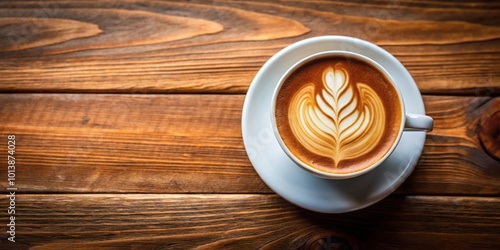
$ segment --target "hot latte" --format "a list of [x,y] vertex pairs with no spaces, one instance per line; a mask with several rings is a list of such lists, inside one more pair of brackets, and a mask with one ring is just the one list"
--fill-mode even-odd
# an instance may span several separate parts
[[277,94],[275,112],[277,130],[283,142],[291,153],[306,165],[318,170],[338,174],[346,174],[360,171],[372,165],[385,157],[395,143],[400,133],[402,120],[402,108],[397,91],[382,72],[370,64],[355,58],[333,55],[314,59],[295,69],[284,81]]

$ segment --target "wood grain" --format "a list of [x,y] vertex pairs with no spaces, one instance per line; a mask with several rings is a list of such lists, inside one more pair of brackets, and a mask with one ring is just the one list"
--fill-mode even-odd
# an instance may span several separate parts
[[[329,242],[334,243],[343,238],[343,244],[360,249],[426,249],[430,248],[449,249],[490,249],[500,246],[498,239],[500,228],[499,198],[459,197],[391,196],[371,207],[355,212],[339,215],[318,214],[298,208],[275,195],[173,195],[134,194],[112,195],[105,194],[83,195],[38,195],[16,195],[16,244],[2,244],[2,249],[56,249],[137,248],[200,249],[309,249],[312,241],[318,244]],[[2,196],[0,203],[6,204],[7,198]],[[2,216],[1,221],[7,223]]]
[[[15,17],[13,18],[6,18],[0,19],[0,25],[6,34],[6,36],[1,37],[0,42],[3,46],[0,48],[0,52],[22,50],[52,45],[78,39],[95,36],[103,32],[98,26],[94,24],[76,21],[68,19],[60,19],[56,18],[50,19],[44,19],[20,17]],[[21,39],[26,32],[30,34],[29,39]],[[28,27],[28,24],[32,24],[34,27],[18,29],[20,27]],[[19,38],[19,40],[14,39]]]
[[[165,193],[271,193],[269,189],[257,175],[248,160],[241,138],[241,112],[244,99],[243,95],[120,95],[54,94],[2,94],[0,98],[0,111],[3,121],[0,127],[0,137],[5,138],[9,133],[17,136],[17,161],[18,185],[22,192],[35,193],[114,192]],[[488,114],[500,110],[500,98],[425,96],[424,100],[428,114],[435,118],[435,130],[428,134],[423,154],[412,176],[397,192],[406,194],[491,195],[500,196],[500,161],[491,156],[481,143],[477,132],[482,120],[488,119]],[[0,190],[5,190],[6,183],[0,182]],[[0,158],[7,152],[0,151]]]
[[255,74],[268,58],[289,44],[310,37],[324,35],[345,35],[358,37],[376,43],[395,55],[410,71],[422,92],[428,94],[452,94],[490,96],[498,96],[500,92],[500,42],[500,7],[497,3],[465,2],[456,3],[395,1],[380,1],[376,3],[285,1],[274,3],[255,1],[190,1],[186,2],[148,1],[66,1],[22,2],[0,2],[0,92],[49,92],[160,93],[245,93]]

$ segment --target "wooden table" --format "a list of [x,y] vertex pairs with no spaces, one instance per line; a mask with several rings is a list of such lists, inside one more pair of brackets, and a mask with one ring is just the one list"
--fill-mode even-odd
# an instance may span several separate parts
[[[500,4],[483,2],[401,1],[363,3],[314,1],[194,1],[178,2],[154,1],[0,1],[0,187],[3,194],[0,199],[0,249],[69,249],[122,248],[189,249],[500,249]],[[423,95],[427,114],[435,118],[435,128],[427,137],[423,154],[411,177],[393,194],[371,207],[346,214],[324,215],[297,208],[271,191],[256,173],[249,161],[242,142],[241,117],[245,94],[256,72],[272,55],[293,42],[320,35],[344,35],[357,37],[376,43],[396,56],[410,71]],[[15,141],[15,175],[9,184],[8,141]],[[8,241],[11,221],[15,222],[15,243]],[[16,207],[8,209],[12,199]]]

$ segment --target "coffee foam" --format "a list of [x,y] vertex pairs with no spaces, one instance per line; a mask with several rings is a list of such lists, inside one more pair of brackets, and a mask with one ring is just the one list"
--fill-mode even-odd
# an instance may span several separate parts
[[[307,70],[302,72],[292,73],[296,77],[288,77],[291,84],[285,82],[278,99],[286,100],[286,110],[277,108],[276,113],[278,128],[286,145],[298,158],[312,166],[328,172],[343,173],[358,171],[380,159],[387,152],[397,136],[399,126],[394,126],[389,123],[400,123],[401,114],[399,102],[396,90],[379,71],[363,62],[351,58],[348,62],[340,57],[325,63],[324,59],[307,74]],[[279,117],[286,114],[287,119],[286,126],[279,124],[286,120]],[[301,68],[312,68],[310,64]],[[388,139],[383,140],[384,134]]]

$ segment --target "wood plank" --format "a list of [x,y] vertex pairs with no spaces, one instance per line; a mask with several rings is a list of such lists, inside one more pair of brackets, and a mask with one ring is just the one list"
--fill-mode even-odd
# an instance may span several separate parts
[[275,3],[256,1],[190,1],[186,2],[152,1],[91,2],[87,1],[45,1],[41,3],[30,1],[0,2],[0,92],[51,92],[186,93],[245,93],[253,77],[266,60],[278,51],[291,43],[310,37],[324,35],[345,35],[358,37],[376,43],[395,55],[410,71],[422,92],[428,94],[457,94],[498,96],[500,92],[500,20],[500,7],[498,3],[469,1],[451,4],[441,2],[381,1],[370,3],[343,1],[328,2],[290,1]]
[[1,111],[4,122],[0,127],[0,134],[4,137],[8,134],[15,134],[17,138],[17,168],[19,187],[28,192],[143,192],[148,193],[179,192],[183,193],[198,192],[260,192],[269,190],[258,177],[249,163],[242,142],[240,125],[243,96],[217,95],[200,96],[194,95],[136,95],[132,96],[116,95],[83,95],[7,94],[0,97]]
[[[392,196],[368,208],[347,214],[333,215],[318,214],[298,208],[275,195],[230,195],[122,194],[99,194],[37,195],[17,194],[15,200],[15,243],[2,242],[2,249],[72,249],[121,248],[156,248],[160,247],[172,249],[310,249],[313,245],[337,244],[344,247],[350,246],[354,249],[497,249],[500,245],[498,238],[500,231],[500,198],[425,196]],[[2,225],[10,222],[8,216],[1,216]],[[8,204],[8,197],[1,196],[0,204]]]
[[[243,95],[153,95],[61,94],[1,94],[0,99],[0,112],[2,119],[0,126],[0,138],[6,138],[8,134],[16,134],[17,187],[24,192],[30,193],[117,192],[161,193],[270,193],[271,191],[256,174],[247,157],[241,138],[241,112],[244,99]],[[412,176],[397,192],[407,194],[500,195],[500,160],[484,148],[478,136],[481,122],[490,118],[491,114],[500,110],[500,98],[424,96],[428,114],[435,118],[435,128],[428,136],[423,154]],[[5,159],[8,150],[0,150],[0,158]],[[0,190],[5,190],[7,182],[0,182]],[[492,142],[499,139],[494,135],[490,135]]]

